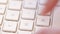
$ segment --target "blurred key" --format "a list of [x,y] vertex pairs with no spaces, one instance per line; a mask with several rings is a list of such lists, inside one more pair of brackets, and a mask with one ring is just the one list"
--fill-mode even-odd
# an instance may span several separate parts
[[37,23],[36,24],[40,26],[49,26],[50,20],[50,16],[37,16]]
[[9,21],[5,21],[7,20],[3,21],[3,25],[2,28],[3,26],[2,30],[8,32],[16,32],[17,24],[17,22]]
[[20,29],[22,30],[26,30],[31,31],[33,27],[33,20],[26,20],[22,19],[20,25]]
[[25,9],[23,9],[22,14],[22,18],[27,19],[34,19],[35,17],[35,10]]
[[26,8],[31,8],[35,9],[37,4],[37,0],[24,0],[23,3],[23,7]]
[[6,19],[9,20],[18,21],[19,17],[19,11],[11,10],[6,10]]
[[10,2],[9,0],[8,7],[9,9],[13,9],[20,10],[21,8],[21,1],[11,0]]

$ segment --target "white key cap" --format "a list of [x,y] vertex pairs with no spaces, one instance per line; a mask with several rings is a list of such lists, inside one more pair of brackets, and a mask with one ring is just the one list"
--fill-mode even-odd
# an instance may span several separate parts
[[22,18],[20,25],[20,29],[23,30],[27,30],[31,31],[33,27],[33,20],[23,20]]
[[0,3],[7,3],[7,0],[0,0]]
[[18,31],[18,34],[33,34],[29,31]]
[[47,0],[38,0],[38,3],[41,4],[45,4],[49,1]]
[[3,21],[3,25],[2,29],[3,31],[12,32],[16,32],[17,24],[17,22],[9,21],[5,21],[7,20]]
[[19,18],[19,11],[9,10],[7,10],[6,15],[6,19],[8,20],[12,20],[15,21],[13,20],[17,21]]
[[23,9],[22,14],[22,18],[27,19],[34,19],[35,15],[35,10],[25,9]]
[[21,8],[21,1],[18,1],[14,0],[16,1],[11,0],[10,2],[9,0],[8,8],[11,9],[16,9],[20,10]]
[[6,6],[7,5],[0,5],[0,14],[4,14]]
[[37,23],[36,24],[40,26],[40,25],[43,26],[49,26],[50,18],[50,16],[37,16]]
[[37,0],[24,0],[23,3],[23,7],[26,8],[31,8],[35,9],[37,4]]
[[0,26],[2,23],[3,17],[4,16],[0,15]]

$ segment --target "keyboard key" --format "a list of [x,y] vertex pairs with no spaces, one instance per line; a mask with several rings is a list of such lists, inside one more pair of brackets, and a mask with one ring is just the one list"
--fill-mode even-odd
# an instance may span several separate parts
[[6,10],[6,19],[9,20],[18,21],[19,17],[19,11],[10,10]]
[[0,3],[7,3],[8,0],[0,0]]
[[48,0],[38,0],[38,3],[41,4],[46,4],[47,1],[48,3]]
[[31,31],[33,27],[33,20],[25,20],[21,19],[20,28],[22,30],[27,30]]
[[26,8],[31,8],[35,9],[37,4],[37,0],[24,0],[23,3],[23,7]]
[[23,9],[22,14],[22,18],[27,19],[34,19],[35,15],[35,10],[25,9]]
[[29,31],[18,31],[18,34],[33,34]]
[[4,14],[6,6],[7,5],[0,5],[0,14]]
[[7,20],[3,21],[3,25],[2,28],[3,26],[2,30],[4,31],[11,32],[16,32],[17,26],[17,22],[9,21],[5,21]]
[[49,26],[50,18],[50,16],[37,16],[37,23],[36,24],[40,26]]
[[3,17],[4,16],[0,15],[0,26],[2,23]]
[[11,0],[10,2],[9,0],[8,7],[9,9],[13,9],[20,10],[21,8],[21,1],[18,1],[14,0],[16,1]]

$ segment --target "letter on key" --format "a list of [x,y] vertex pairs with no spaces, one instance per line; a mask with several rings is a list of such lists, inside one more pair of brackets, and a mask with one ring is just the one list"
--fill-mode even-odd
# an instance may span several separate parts
[[33,27],[33,21],[31,20],[23,20],[22,18],[20,25],[20,29],[22,30],[26,30],[31,31]]
[[10,10],[6,10],[6,19],[9,20],[18,21],[19,17],[19,11]]
[[4,31],[11,32],[16,32],[17,24],[17,22],[9,21],[5,21],[7,20],[3,21],[3,26],[2,30]]
[[37,19],[37,23],[36,24],[40,26],[40,25],[43,26],[49,26],[50,18],[50,16],[38,16]]
[[22,14],[22,18],[27,19],[34,19],[35,15],[35,10],[25,9],[23,9]]

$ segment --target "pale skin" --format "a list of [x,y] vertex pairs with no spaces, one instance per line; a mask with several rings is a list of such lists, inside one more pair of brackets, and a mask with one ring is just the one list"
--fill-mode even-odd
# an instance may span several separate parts
[[55,6],[57,4],[58,0],[48,0],[48,1],[45,6],[45,7],[41,13],[42,15],[46,15],[48,12],[52,12],[51,11]]
[[[51,12],[51,11],[55,6],[58,1],[59,0],[48,0],[48,1],[45,6],[45,7],[41,13],[41,15],[47,15],[47,13]],[[42,29],[36,32],[35,34],[60,34],[60,29],[56,28],[57,29],[48,28],[44,28],[46,29]]]

